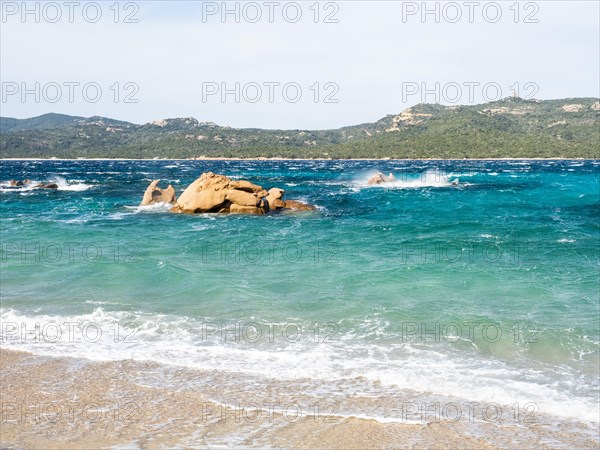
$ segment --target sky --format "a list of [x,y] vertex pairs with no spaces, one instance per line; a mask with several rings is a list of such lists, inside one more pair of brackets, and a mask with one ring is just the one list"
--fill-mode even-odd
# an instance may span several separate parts
[[325,129],[371,122],[419,103],[464,104],[484,103],[516,94],[524,98],[547,99],[600,96],[600,1],[541,1],[373,2],[369,1],[301,2],[273,1],[242,2],[76,1],[37,2],[1,1],[0,44],[1,116],[25,118],[52,112],[82,116],[102,116],[139,123],[174,117],[190,117],[236,128]]

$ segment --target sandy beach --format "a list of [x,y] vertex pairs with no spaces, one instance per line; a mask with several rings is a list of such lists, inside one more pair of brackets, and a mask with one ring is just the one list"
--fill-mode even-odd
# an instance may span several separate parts
[[93,362],[83,359],[36,356],[28,353],[2,349],[0,353],[2,412],[1,447],[6,448],[80,449],[85,448],[153,448],[176,447],[194,448],[235,447],[315,448],[330,449],[412,448],[485,449],[513,447],[517,445],[539,448],[553,448],[558,443],[574,448],[594,448],[593,431],[584,426],[555,428],[540,424],[535,425],[479,423],[476,428],[483,434],[479,436],[474,433],[474,424],[463,421],[441,421],[437,423],[386,423],[369,419],[305,411],[300,418],[298,411],[258,410],[254,409],[269,392],[239,392],[240,402],[228,406],[211,401],[211,393],[198,388],[198,381],[220,375],[203,371],[161,366],[155,363],[133,361]]

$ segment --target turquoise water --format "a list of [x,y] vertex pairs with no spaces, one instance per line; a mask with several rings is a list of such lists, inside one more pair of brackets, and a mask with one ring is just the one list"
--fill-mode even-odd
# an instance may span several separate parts
[[[279,380],[312,380],[326,385],[348,379],[429,395],[512,404],[536,403],[542,413],[598,421],[600,245],[600,161],[48,161],[2,161],[2,179],[59,180],[59,191],[2,189],[0,194],[1,240],[0,290],[3,346],[52,355],[80,356],[102,360],[131,358],[226,371]],[[284,198],[301,200],[319,206],[316,212],[261,216],[173,215],[163,206],[137,208],[148,182],[157,178],[172,184],[179,193],[205,170],[287,190]],[[385,186],[368,186],[366,180],[377,170],[394,173],[398,182]]]

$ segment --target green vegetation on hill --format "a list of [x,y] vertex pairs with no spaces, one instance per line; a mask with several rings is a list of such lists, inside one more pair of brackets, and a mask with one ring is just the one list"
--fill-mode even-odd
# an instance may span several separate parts
[[594,98],[583,98],[539,101],[509,98],[481,105],[453,106],[422,104],[410,108],[397,115],[389,115],[376,122],[330,130],[283,130],[239,129],[224,127],[190,118],[167,119],[141,125],[99,117],[84,118],[57,114],[49,114],[29,119],[0,118],[0,158],[50,158],[156,158],[238,157],[341,158],[508,158],[529,157],[600,158],[600,102]]

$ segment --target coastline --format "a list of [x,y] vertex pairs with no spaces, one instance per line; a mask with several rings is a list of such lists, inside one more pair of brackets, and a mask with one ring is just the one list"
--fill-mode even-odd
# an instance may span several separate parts
[[239,157],[204,157],[202,158],[0,158],[0,161],[556,161],[599,161],[600,158],[566,158],[562,157],[544,158],[467,158],[463,159],[417,158],[408,159],[404,158],[345,158],[341,159],[335,158],[294,158],[274,157],[270,158],[264,157],[245,158]]
[[[456,420],[445,420],[418,422],[378,419],[357,414],[345,415],[304,405],[301,393],[294,394],[295,411],[290,413],[288,408],[260,409],[266,398],[270,404],[278,405],[277,390],[270,385],[250,391],[236,387],[235,381],[244,381],[244,373],[226,374],[135,360],[93,361],[80,358],[41,356],[16,350],[0,349],[0,375],[3,407],[2,412],[3,431],[0,439],[2,447],[55,448],[67,449],[94,448],[231,447],[321,448],[326,449],[416,448],[490,449],[520,446],[546,448],[548,443],[580,448],[592,448],[598,444],[592,427],[579,423],[563,423],[561,427],[542,421],[533,424]],[[210,390],[214,379],[227,376],[229,383],[213,388],[228,390],[240,400],[225,403],[214,400]],[[362,402],[371,402],[378,399],[362,398]],[[356,393],[352,397],[360,398],[362,394]]]

